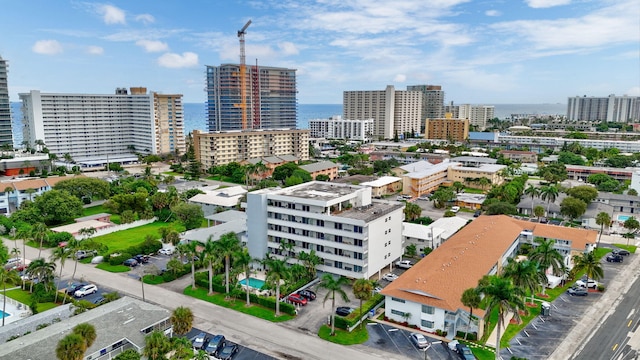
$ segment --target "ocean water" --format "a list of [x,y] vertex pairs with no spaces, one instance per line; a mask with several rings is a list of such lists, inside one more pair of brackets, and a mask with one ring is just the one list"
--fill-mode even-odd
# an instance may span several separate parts
[[[511,114],[528,114],[551,115],[566,115],[566,104],[561,104],[495,104],[495,116],[501,119],[509,118]],[[342,104],[298,104],[298,128],[307,129],[309,120],[328,118],[335,115],[342,115]],[[195,130],[200,130],[207,131],[206,116],[206,108],[204,103],[184,103],[184,114],[185,134]],[[22,115],[20,110],[21,102],[11,102],[14,142],[15,146],[19,146],[22,141]]]

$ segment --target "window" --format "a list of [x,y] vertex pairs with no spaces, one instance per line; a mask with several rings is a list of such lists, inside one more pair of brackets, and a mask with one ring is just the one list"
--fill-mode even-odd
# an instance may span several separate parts
[[334,228],[336,229],[340,229],[340,230],[342,229],[342,225],[344,224],[341,223],[334,223]]
[[392,296],[391,300],[394,301],[402,303],[405,303],[405,300],[403,299],[401,299],[393,297]]
[[423,327],[430,328],[430,329],[434,327],[434,323],[433,321],[421,320],[421,326]]
[[405,313],[401,311],[393,309],[392,308],[391,313],[394,315],[403,316],[404,318]]
[[430,314],[434,314],[435,310],[435,308],[431,306],[423,305],[422,306],[422,313]]

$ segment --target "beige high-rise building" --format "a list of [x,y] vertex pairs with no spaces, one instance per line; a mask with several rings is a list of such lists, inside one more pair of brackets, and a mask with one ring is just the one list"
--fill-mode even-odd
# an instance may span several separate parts
[[373,134],[377,137],[387,139],[391,139],[397,134],[401,137],[406,133],[414,133],[414,135],[420,131],[423,93],[416,91],[396,91],[393,85],[388,85],[384,91],[343,91],[343,118],[348,119],[365,119],[374,118]]
[[453,141],[463,141],[467,139],[469,135],[469,119],[456,119],[452,118],[451,113],[446,113],[445,118],[433,119],[425,119],[425,139],[439,139]]
[[182,98],[182,94],[165,94],[153,93],[154,97],[155,126],[156,144],[156,153],[161,154],[184,154],[186,150],[184,130],[184,120]]
[[203,166],[203,170],[214,166],[224,165],[233,162],[241,162],[249,159],[268,156],[292,155],[301,160],[309,160],[309,130],[270,130],[236,131],[203,133],[195,129],[192,134],[196,158]]

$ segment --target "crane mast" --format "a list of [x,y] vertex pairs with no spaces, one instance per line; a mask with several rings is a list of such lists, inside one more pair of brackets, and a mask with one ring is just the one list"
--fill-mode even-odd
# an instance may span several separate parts
[[240,105],[242,118],[242,128],[244,131],[247,127],[246,94],[246,69],[245,46],[245,36],[246,30],[251,23],[251,19],[236,33],[239,39],[240,49],[240,91],[241,101]]

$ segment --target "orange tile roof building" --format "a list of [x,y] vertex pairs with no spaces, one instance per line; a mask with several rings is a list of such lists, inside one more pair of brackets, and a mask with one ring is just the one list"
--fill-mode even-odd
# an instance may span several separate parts
[[[552,239],[556,240],[556,247],[565,258],[565,265],[572,267],[570,259],[573,254],[593,250],[598,232],[594,231],[521,221],[504,215],[496,216],[480,216],[458,232],[427,256],[386,287],[381,292],[385,297],[385,316],[395,321],[404,322],[408,312],[410,325],[416,325],[423,331],[434,332],[439,329],[454,335],[460,326],[466,326],[468,319],[468,308],[461,303],[461,296],[465,289],[476,287],[480,279],[485,275],[494,275],[515,255],[521,243],[533,243],[536,238]],[[482,317],[485,312],[481,309],[474,309],[474,314]],[[484,328],[479,325],[478,329]]]
[[[76,177],[77,176],[62,176],[58,177],[51,177],[8,181],[0,183],[0,214],[8,216],[14,211],[17,210],[24,201],[29,200],[33,201],[35,197],[42,194],[47,191],[51,190],[58,182]],[[79,177],[84,177],[83,175],[79,175]]]

